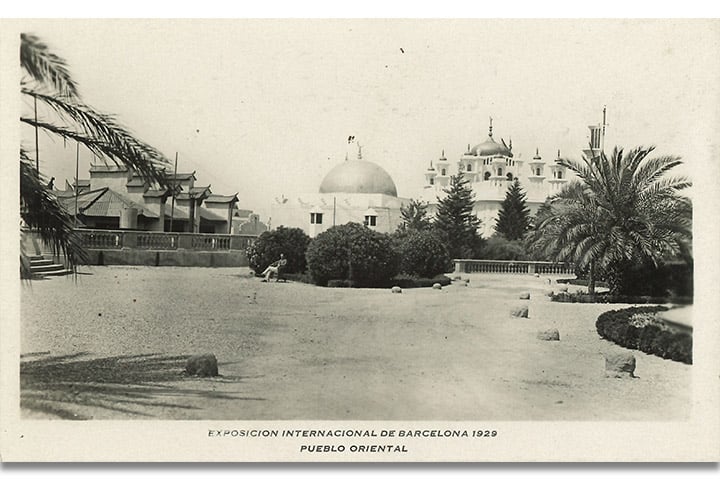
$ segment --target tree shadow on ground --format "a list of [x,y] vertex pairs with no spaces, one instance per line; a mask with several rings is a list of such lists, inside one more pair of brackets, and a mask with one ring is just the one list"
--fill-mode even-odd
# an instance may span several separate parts
[[221,384],[235,384],[242,381],[242,377],[218,377],[201,379],[184,374],[185,362],[189,356],[170,356],[158,354],[131,355],[94,358],[87,352],[61,356],[51,356],[48,351],[21,355],[20,372],[20,405],[23,410],[39,412],[64,419],[88,420],[93,417],[86,414],[88,410],[102,409],[119,413],[129,417],[147,418],[169,409],[196,410],[200,408],[187,403],[188,399],[251,401],[263,401],[263,398],[246,397],[214,390]]

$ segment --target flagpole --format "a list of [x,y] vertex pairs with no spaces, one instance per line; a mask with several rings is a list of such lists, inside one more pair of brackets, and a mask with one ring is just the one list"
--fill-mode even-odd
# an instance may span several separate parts
[[176,152],[173,176],[174,180],[171,187],[172,189],[171,215],[170,228],[170,232],[174,231],[173,230],[174,211],[175,201],[175,197],[176,191],[175,186],[177,182],[177,172],[178,152]]
[[33,96],[34,100],[34,109],[35,131],[35,140],[36,162],[36,174],[38,178],[40,178],[39,161],[39,144],[38,131],[37,120],[38,122],[37,115],[37,98]]
[[78,213],[78,206],[79,184],[79,142],[76,142],[76,148],[75,183],[75,216],[74,225],[77,229]]

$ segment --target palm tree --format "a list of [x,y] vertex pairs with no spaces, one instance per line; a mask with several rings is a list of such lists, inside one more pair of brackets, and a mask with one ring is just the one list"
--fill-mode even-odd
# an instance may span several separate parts
[[[139,140],[117,122],[114,116],[98,112],[84,103],[79,94],[76,82],[72,79],[65,61],[51,52],[39,38],[30,34],[21,34],[20,61],[24,75],[21,81],[21,94],[36,104],[44,105],[54,118],[46,119],[30,116],[20,116],[21,123],[85,146],[95,155],[124,165],[161,186],[167,185],[162,167],[170,165],[162,153]],[[27,149],[20,145],[20,185],[21,217],[26,227],[38,233],[41,240],[52,248],[53,254],[64,255],[70,268],[75,269],[77,263],[85,259],[84,252],[72,228],[72,217],[60,205],[46,186],[47,182],[42,179]],[[27,273],[26,262],[24,257],[21,262],[21,272]]]
[[574,262],[578,268],[588,271],[589,293],[594,294],[596,277],[601,273],[605,276],[614,294],[623,289],[623,277],[629,266],[637,263],[658,265],[667,255],[675,255],[685,250],[691,239],[692,206],[690,200],[678,193],[692,184],[686,177],[665,175],[683,162],[677,156],[647,157],[655,149],[639,147],[626,153],[617,146],[609,159],[604,153],[589,159],[584,156],[581,162],[561,158],[560,163],[574,172],[580,180],[571,183],[550,199],[538,213],[535,229],[531,237],[531,247],[555,260]]

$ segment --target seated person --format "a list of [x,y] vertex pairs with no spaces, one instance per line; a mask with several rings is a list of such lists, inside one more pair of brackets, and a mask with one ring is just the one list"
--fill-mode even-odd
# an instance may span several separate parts
[[265,269],[262,273],[265,277],[264,282],[269,282],[270,279],[273,273],[276,275],[276,283],[280,277],[280,269],[286,265],[287,261],[281,252],[280,259],[273,263]]

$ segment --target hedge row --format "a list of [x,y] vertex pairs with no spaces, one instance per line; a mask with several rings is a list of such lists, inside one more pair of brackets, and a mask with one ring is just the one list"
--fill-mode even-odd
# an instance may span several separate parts
[[551,296],[551,300],[555,302],[568,303],[601,303],[612,304],[616,303],[637,304],[657,304],[662,303],[689,304],[693,303],[692,297],[662,297],[642,296],[620,295],[613,295],[605,293],[600,293],[593,296],[583,292],[560,292]]
[[[444,275],[440,275],[432,278],[422,278],[406,276],[397,276],[380,284],[372,286],[371,288],[389,288],[393,286],[398,286],[404,289],[415,288],[422,288],[431,287],[433,284],[438,283],[443,286],[448,286],[451,282],[450,278]],[[348,280],[329,280],[327,284],[328,287],[339,288],[346,288],[355,286]]]
[[626,348],[637,349],[649,354],[653,354],[666,359],[692,364],[692,334],[669,328],[660,324],[651,323],[640,327],[632,324],[632,316],[639,314],[654,314],[661,311],[667,311],[666,307],[656,306],[654,307],[634,307],[606,312],[600,315],[596,323],[597,332],[602,337]]

